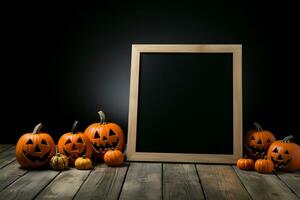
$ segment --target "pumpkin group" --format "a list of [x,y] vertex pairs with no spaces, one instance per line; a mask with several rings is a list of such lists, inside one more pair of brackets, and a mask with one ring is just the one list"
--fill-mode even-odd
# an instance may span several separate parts
[[16,147],[16,156],[17,160],[23,168],[35,169],[45,167],[49,165],[49,162],[51,158],[55,153],[55,143],[51,136],[49,134],[45,133],[41,133],[40,131],[42,127],[42,125],[40,122],[34,129],[32,133],[27,133],[21,136],[18,141]]
[[124,157],[121,151],[117,150],[109,150],[105,153],[104,157],[104,161],[107,165],[112,166],[118,166],[122,164],[123,164],[124,160]]
[[87,170],[92,168],[92,164],[91,160],[84,155],[83,156],[76,159],[75,163],[75,167],[80,170]]
[[91,158],[92,154],[92,147],[89,139],[88,136],[82,133],[77,131],[78,121],[75,121],[73,125],[72,130],[71,132],[66,133],[60,137],[58,144],[58,149],[59,153],[66,155],[68,157],[69,163],[70,166],[74,166],[75,160],[79,157],[83,156],[84,154],[87,158]]
[[293,136],[291,135],[286,137],[281,141],[275,141],[270,147],[267,156],[269,160],[272,160],[277,170],[290,171],[295,171],[299,169],[300,169],[300,146],[290,141],[293,139]]
[[245,151],[248,157],[253,159],[254,160],[260,159],[264,158],[271,144],[275,141],[275,137],[270,131],[264,130],[262,128],[259,124],[255,122],[254,124],[256,128],[256,130],[252,130],[248,132],[244,138],[244,141]]
[[50,166],[55,170],[65,170],[68,166],[68,159],[65,155],[58,153],[56,155],[51,158],[50,162]]
[[260,173],[264,173],[268,174],[273,172],[274,168],[274,165],[272,161],[267,159],[266,156],[264,159],[260,159],[256,160],[255,164],[254,166],[256,171]]
[[95,123],[88,126],[84,132],[84,134],[88,136],[92,144],[93,150],[93,156],[95,160],[99,160],[103,159],[104,154],[109,150],[116,149],[122,151],[123,151],[124,147],[124,134],[122,130],[119,125],[115,124],[116,123],[106,122],[106,120],[105,115],[103,111],[99,111],[98,113],[100,117],[100,121],[99,123]]
[[252,170],[254,167],[254,161],[252,159],[246,158],[242,158],[237,161],[237,166],[239,169],[246,170]]

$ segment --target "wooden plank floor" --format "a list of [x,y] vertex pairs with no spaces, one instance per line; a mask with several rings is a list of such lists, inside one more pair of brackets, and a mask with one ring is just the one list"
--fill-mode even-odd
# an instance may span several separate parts
[[20,168],[15,158],[15,146],[6,144],[0,144],[0,199],[70,199],[121,199],[132,200],[181,199],[237,199],[241,200],[246,199],[270,199],[274,200],[279,199],[287,200],[300,199],[300,171],[293,173],[282,173],[277,175],[271,174],[262,174],[252,171],[241,171],[234,166],[226,165],[186,164],[128,162],[120,167],[109,167],[104,164],[98,164],[91,170],[82,171],[71,168],[65,171],[59,172],[51,170],[42,170],[28,171]]

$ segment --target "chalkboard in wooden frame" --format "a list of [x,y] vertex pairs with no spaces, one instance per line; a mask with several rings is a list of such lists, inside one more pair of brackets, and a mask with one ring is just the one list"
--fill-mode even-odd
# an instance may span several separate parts
[[171,162],[214,163],[235,163],[242,155],[242,45],[236,44],[232,45],[226,44],[222,45],[208,44],[179,45],[173,44],[164,45],[134,44],[132,48],[130,92],[128,126],[127,160],[132,161]]

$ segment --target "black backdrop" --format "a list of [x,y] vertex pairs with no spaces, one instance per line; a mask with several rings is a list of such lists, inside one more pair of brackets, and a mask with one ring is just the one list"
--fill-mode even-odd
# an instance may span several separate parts
[[107,114],[109,120],[119,123],[127,133],[131,50],[131,43],[175,43],[196,44],[207,43],[216,44],[243,43],[243,90],[244,130],[251,129],[253,121],[258,121],[266,128],[274,132],[277,137],[293,133],[300,142],[300,82],[299,73],[300,21],[298,1],[288,2],[238,1],[171,1],[139,1],[135,2],[101,1],[97,4],[52,2],[44,3],[24,3],[2,6],[2,22],[1,97],[2,117],[1,143],[10,142],[15,143],[21,134],[31,130],[36,123],[44,122],[45,126],[44,130],[51,133],[56,141],[63,132],[69,131],[74,119],[81,121],[81,131],[90,123],[98,120],[97,111],[102,108]]

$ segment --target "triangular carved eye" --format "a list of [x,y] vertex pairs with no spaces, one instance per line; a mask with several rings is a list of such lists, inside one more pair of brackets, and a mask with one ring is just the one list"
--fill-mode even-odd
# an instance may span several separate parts
[[286,149],[285,154],[289,154],[289,153]]
[[65,144],[67,144],[71,143],[70,137]]
[[251,138],[251,140],[255,140],[254,136],[251,136],[250,140]]
[[81,139],[80,137],[77,141],[77,143],[83,143],[82,137]]
[[273,151],[274,153],[278,153],[278,151],[276,147]]
[[47,145],[47,142],[43,139],[42,138],[41,144]]
[[116,135],[110,128],[109,135],[110,136]]
[[94,134],[94,139],[99,138],[100,138],[100,136],[98,132],[96,130],[95,136]]
[[29,139],[26,144],[33,144],[33,141],[30,139]]

